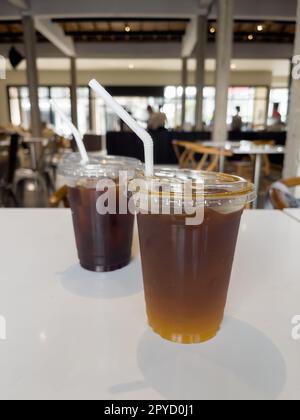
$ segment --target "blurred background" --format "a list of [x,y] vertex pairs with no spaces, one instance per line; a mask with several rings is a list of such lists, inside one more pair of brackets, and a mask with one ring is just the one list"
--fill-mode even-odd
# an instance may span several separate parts
[[[86,138],[87,147],[93,152],[106,152],[143,158],[143,152],[135,137],[88,87],[89,80],[96,77],[142,126],[153,132],[156,164],[167,165],[193,166],[198,169],[204,152],[200,149],[194,153],[195,163],[181,160],[186,145],[175,145],[174,141],[184,141],[207,147],[203,142],[221,143],[231,142],[250,142],[267,149],[258,162],[256,153],[235,153],[224,163],[221,156],[216,167],[246,177],[255,182],[262,194],[258,206],[265,207],[268,190],[275,181],[298,174],[298,164],[292,161],[295,154],[295,144],[291,142],[290,152],[286,150],[288,131],[291,126],[292,59],[295,54],[295,37],[297,29],[297,0],[265,0],[226,0],[222,1],[206,0],[154,0],[76,1],[0,0],[0,55],[5,59],[6,75],[0,82],[0,139],[2,191],[10,190],[15,198],[2,198],[2,206],[47,206],[52,195],[58,187],[55,171],[61,155],[73,147],[71,132],[51,106],[52,98]],[[18,135],[15,165],[11,140],[13,133]],[[287,162],[284,169],[284,154]]]

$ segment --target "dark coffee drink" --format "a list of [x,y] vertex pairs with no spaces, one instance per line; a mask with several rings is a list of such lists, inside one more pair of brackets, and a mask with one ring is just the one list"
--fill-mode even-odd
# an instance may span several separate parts
[[[97,192],[95,188],[88,188],[79,186],[74,188],[69,188],[69,200],[72,211],[74,228],[78,252],[80,263],[84,269],[98,272],[111,271],[124,267],[130,262],[133,232],[134,216],[130,214],[108,214],[102,215],[97,213],[96,204],[102,192]],[[112,193],[116,193],[116,200],[118,205],[118,188]]]
[[[133,232],[134,216],[128,212],[119,209],[120,197],[125,201],[125,208],[129,198],[126,194],[126,186],[123,179],[125,173],[128,180],[134,178],[136,173],[142,171],[142,166],[139,160],[114,156],[89,156],[89,162],[83,165],[79,153],[73,153],[64,158],[59,166],[59,175],[63,177],[61,181],[68,185],[68,195],[73,217],[73,221],[78,254],[81,266],[85,269],[98,272],[112,271],[123,267],[130,263]],[[104,193],[116,203],[115,211],[100,212],[96,204]],[[106,183],[107,186],[99,186],[100,181]],[[120,177],[122,172],[122,182]]]

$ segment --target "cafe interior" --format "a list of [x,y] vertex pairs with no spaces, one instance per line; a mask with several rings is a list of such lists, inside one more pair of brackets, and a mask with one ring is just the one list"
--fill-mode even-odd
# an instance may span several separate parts
[[[294,0],[99,0],[0,0],[0,399],[90,399],[113,400],[300,399],[300,123],[300,1]],[[164,333],[149,320],[156,334],[148,327],[145,314],[142,269],[146,295],[152,287],[157,288],[156,309],[161,301],[167,307],[163,288],[148,285],[147,265],[140,253],[150,254],[145,236],[150,234],[142,220],[138,220],[140,245],[137,228],[134,224],[133,257],[129,266],[116,271],[93,269],[78,263],[70,206],[74,217],[75,195],[70,195],[62,165],[75,153],[81,152],[77,137],[81,138],[89,158],[102,163],[108,158],[147,161],[147,154],[137,130],[89,82],[95,78],[112,99],[152,138],[154,167],[158,171],[185,171],[222,173],[253,189],[241,219],[224,322],[217,338],[210,341],[194,338],[189,342],[185,335]],[[199,272],[207,266],[196,264],[198,248],[196,238],[192,236],[176,249],[176,273],[187,270],[186,257]],[[158,252],[174,252],[164,237],[170,232],[162,225],[156,233]],[[231,233],[222,230],[221,246],[230,249]],[[148,258],[148,264],[165,265],[162,259]],[[212,255],[219,245],[214,245],[207,257],[212,265]],[[197,302],[205,307],[203,291]],[[190,313],[179,304],[178,312]],[[223,257],[219,257],[217,265],[221,267]],[[148,306],[148,317],[154,316]]]

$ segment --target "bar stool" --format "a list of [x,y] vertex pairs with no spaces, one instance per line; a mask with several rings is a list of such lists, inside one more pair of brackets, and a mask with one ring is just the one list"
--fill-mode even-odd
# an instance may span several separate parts
[[44,150],[47,144],[47,140],[39,138],[30,138],[24,140],[24,144],[29,147],[30,155],[30,164],[31,168],[27,169],[22,168],[17,170],[15,176],[14,191],[18,201],[22,207],[46,207],[48,200],[48,191],[49,187],[47,178],[43,172],[43,158]]

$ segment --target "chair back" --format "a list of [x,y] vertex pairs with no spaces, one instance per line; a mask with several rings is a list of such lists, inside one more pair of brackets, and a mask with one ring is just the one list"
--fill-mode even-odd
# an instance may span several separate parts
[[49,200],[49,205],[51,208],[55,208],[59,207],[61,203],[63,203],[65,208],[69,208],[70,207],[68,199],[68,187],[66,186],[64,186],[50,196],[48,202]]
[[189,154],[187,148],[187,141],[173,140],[172,144],[173,146],[174,151],[178,161],[180,169],[181,168],[186,168],[188,167],[188,163],[187,159]]
[[291,178],[279,181],[272,186],[271,187],[269,191],[269,197],[272,205],[274,209],[281,210],[291,207],[290,203],[286,194],[279,188],[275,185],[282,184],[288,188],[293,188],[299,186],[300,186],[300,177],[295,177],[297,178]]
[[[232,152],[214,147],[212,142],[212,146],[204,146],[199,143],[193,142],[174,140],[173,143],[174,150],[178,159],[180,168],[188,168],[196,170],[201,170],[214,171],[218,169],[220,157],[226,156],[227,157],[232,157]],[[200,156],[200,160],[197,160],[197,156],[201,155]]]

